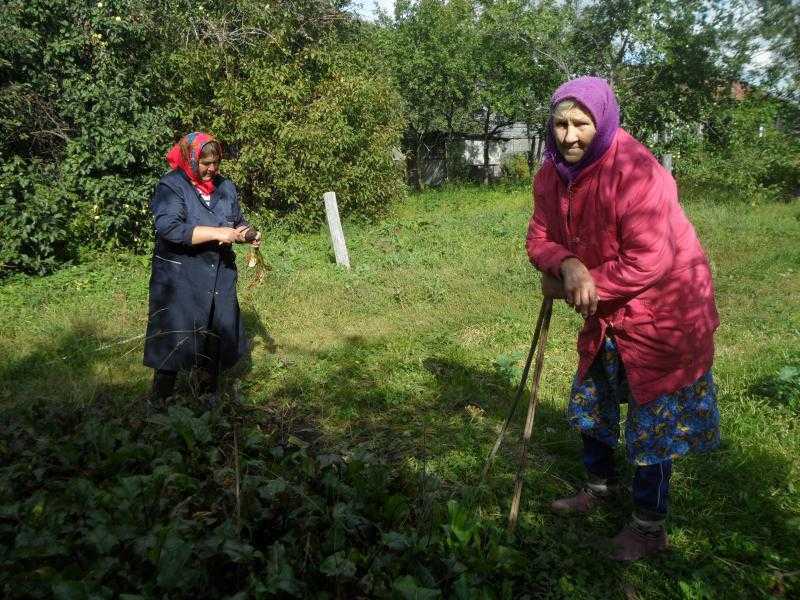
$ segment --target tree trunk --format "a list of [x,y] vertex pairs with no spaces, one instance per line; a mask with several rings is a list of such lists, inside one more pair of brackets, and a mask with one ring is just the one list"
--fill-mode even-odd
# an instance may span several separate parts
[[450,133],[448,133],[445,138],[444,147],[444,181],[446,184],[449,180],[450,164],[449,153],[450,137]]
[[444,146],[444,158],[445,162],[444,179],[445,182],[449,182],[451,170],[450,159],[450,145],[454,136],[453,118],[451,114],[449,114],[446,119],[447,125],[447,131]]
[[546,139],[548,132],[548,125],[546,122],[540,129],[537,138],[537,148],[536,153],[537,161],[541,162],[543,157],[543,152],[545,147]]
[[529,173],[532,177],[534,170],[534,165],[536,161],[536,140],[532,136],[532,129],[530,121],[526,121],[526,133],[529,143],[529,148],[526,154],[528,169],[529,167]]
[[484,186],[488,186],[489,182],[489,135],[490,111],[488,107],[487,107],[484,120],[483,143],[483,180],[482,182]]
[[424,145],[422,140],[422,136],[418,135],[417,137],[415,153],[416,163],[416,186],[418,191],[423,191],[425,187],[423,172],[423,168],[422,149]]

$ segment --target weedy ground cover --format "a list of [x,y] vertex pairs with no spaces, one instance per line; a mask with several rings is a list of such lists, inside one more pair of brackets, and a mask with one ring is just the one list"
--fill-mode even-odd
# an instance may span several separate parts
[[686,458],[676,463],[669,528],[673,549],[662,557],[629,566],[602,560],[601,545],[625,520],[631,506],[622,501],[586,519],[560,519],[548,514],[547,503],[581,485],[578,441],[561,416],[575,365],[574,342],[580,319],[559,302],[554,312],[518,533],[510,540],[502,534],[515,469],[512,436],[487,480],[480,480],[481,467],[510,402],[540,302],[538,278],[524,256],[523,241],[531,204],[527,190],[465,188],[416,195],[377,224],[345,224],[353,269],[348,273],[335,267],[325,233],[299,235],[273,229],[262,247],[270,269],[262,284],[251,286],[243,266],[240,299],[254,343],[252,357],[228,378],[229,404],[211,414],[189,397],[161,415],[146,412],[143,402],[151,375],[141,364],[149,258],[129,255],[105,255],[40,279],[9,279],[0,289],[4,317],[0,371],[0,587],[7,596],[112,597],[114,591],[142,597],[308,597],[493,598],[550,597],[705,598],[791,596],[800,590],[800,416],[797,402],[800,326],[800,209],[795,205],[715,205],[698,194],[684,201],[711,258],[721,315],[716,366],[724,445],[712,455]]

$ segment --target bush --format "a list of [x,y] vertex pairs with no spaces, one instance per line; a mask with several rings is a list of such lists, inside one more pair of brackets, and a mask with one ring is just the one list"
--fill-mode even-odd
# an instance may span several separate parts
[[505,181],[512,182],[530,182],[531,177],[526,154],[519,153],[511,155],[505,158],[502,164],[502,176]]
[[[231,5],[187,16],[196,35],[187,45],[170,54],[170,69],[186,75],[171,93],[186,128],[212,130],[230,150],[222,171],[236,183],[245,206],[258,213],[257,220],[268,225],[280,220],[289,227],[307,229],[318,225],[323,217],[322,193],[335,190],[342,214],[371,218],[404,194],[402,175],[391,161],[391,148],[398,146],[403,123],[400,98],[378,58],[367,28],[340,10],[344,3],[338,0],[310,0],[294,4],[289,12],[281,4],[269,5],[253,0],[239,0]],[[197,69],[198,56],[211,68]]]
[[74,244],[70,242],[69,226],[71,207],[70,197],[64,195],[57,182],[57,174],[53,166],[40,162],[26,162],[15,156],[8,162],[0,163],[0,238],[3,242],[0,246],[0,273],[21,272],[43,274],[74,257]]
[[79,245],[94,247],[125,247],[139,250],[148,245],[151,226],[148,203],[156,178],[167,169],[162,157],[173,136],[174,111],[168,112],[162,81],[164,43],[157,34],[154,15],[132,0],[114,0],[98,3],[32,0],[27,2],[11,1],[0,14],[0,23],[13,40],[0,50],[1,98],[7,102],[11,112],[0,120],[0,155],[7,158],[4,173],[3,213],[4,229],[13,232],[2,252],[4,262],[24,271],[43,274],[72,256]]
[[291,225],[308,228],[322,219],[322,192],[336,190],[343,213],[371,217],[403,194],[402,176],[393,165],[389,151],[397,144],[402,124],[398,95],[361,40],[367,38],[337,0],[306,0],[287,7],[248,0],[202,6],[118,0],[80,4],[63,0],[9,0],[0,13],[0,26],[8,35],[0,51],[0,98],[7,110],[0,117],[0,160],[4,160],[3,228],[13,236],[3,248],[2,259],[9,267],[35,273],[47,272],[71,256],[76,246],[149,248],[153,221],[148,206],[155,182],[168,169],[163,157],[171,144],[189,130],[212,130],[233,152],[223,169],[240,187],[246,206],[264,213],[255,219],[264,223],[284,219]]
[[221,116],[215,121],[215,131],[239,152],[225,167],[230,176],[239,183],[244,202],[273,222],[281,218],[293,226],[306,230],[320,223],[324,215],[322,193],[335,190],[342,214],[374,217],[405,193],[401,173],[393,164],[391,148],[397,145],[403,124],[399,97],[387,79],[379,74],[359,73],[335,59],[315,56],[314,74],[304,57],[298,57],[299,64],[290,69],[261,60],[250,65],[242,78],[221,87],[215,100]]
[[788,126],[780,118],[786,108],[776,101],[760,98],[752,98],[720,111],[708,126],[702,139],[694,135],[684,135],[677,143],[678,149],[675,155],[676,175],[688,186],[714,189],[716,198],[731,201],[763,201],[789,198],[800,184],[800,145],[795,136],[781,128]]
[[[27,402],[17,409],[2,409],[0,435],[0,589],[6,597],[43,598],[304,598],[353,597],[408,598],[512,598],[512,580],[517,579],[518,590],[548,580],[547,568],[533,569],[536,575],[528,578],[524,568],[537,561],[503,542],[502,532],[453,499],[433,515],[409,492],[420,485],[396,476],[386,463],[359,446],[328,453],[297,436],[283,433],[286,424],[270,418],[267,411],[231,407],[231,411],[199,412],[188,404],[171,405],[167,412],[148,416],[138,409],[95,406],[81,410],[44,402]],[[432,494],[432,483],[421,493]]]

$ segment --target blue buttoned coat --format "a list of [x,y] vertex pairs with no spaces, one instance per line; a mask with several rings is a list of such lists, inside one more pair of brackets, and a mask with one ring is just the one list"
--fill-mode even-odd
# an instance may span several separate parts
[[155,245],[151,269],[148,322],[144,350],[144,364],[152,368],[177,371],[208,363],[206,342],[209,336],[218,336],[220,367],[224,369],[233,365],[248,350],[236,292],[237,270],[232,246],[214,241],[193,246],[191,242],[194,226],[237,227],[248,223],[242,215],[235,186],[228,179],[218,178],[210,203],[206,205],[190,181],[181,171],[175,170],[162,177],[156,187],[151,206],[155,222]]

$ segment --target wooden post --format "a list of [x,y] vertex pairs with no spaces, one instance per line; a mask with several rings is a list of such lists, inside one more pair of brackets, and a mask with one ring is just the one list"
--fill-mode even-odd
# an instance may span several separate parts
[[671,174],[673,170],[672,159],[672,155],[668,153],[663,155],[662,160],[662,166]]
[[350,263],[344,235],[341,224],[335,192],[326,192],[323,196],[325,205],[326,215],[337,264],[350,270]]

